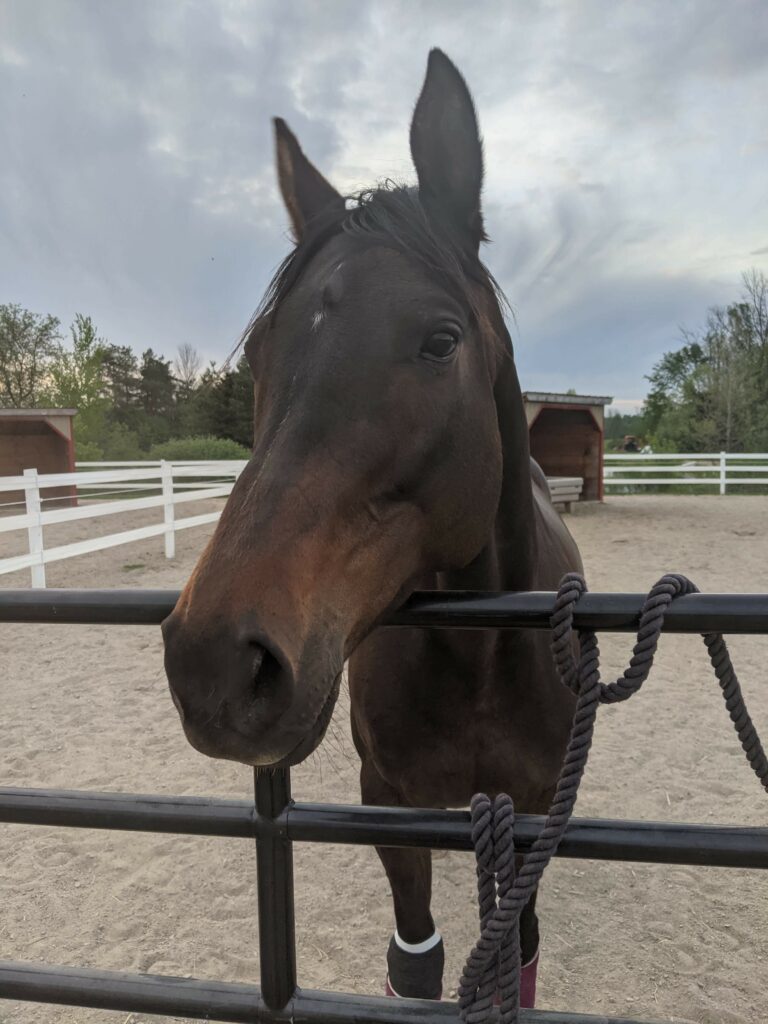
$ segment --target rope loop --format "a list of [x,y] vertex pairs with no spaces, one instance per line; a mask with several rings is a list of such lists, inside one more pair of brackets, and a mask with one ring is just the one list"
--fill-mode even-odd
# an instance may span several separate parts
[[[695,584],[679,573],[665,574],[653,587],[642,605],[635,644],[626,670],[608,685],[600,680],[598,639],[593,631],[575,631],[573,625],[575,606],[588,587],[580,573],[567,573],[561,581],[551,618],[553,660],[561,680],[577,697],[571,729],[552,803],[540,833],[515,871],[514,808],[511,798],[503,793],[492,800],[484,794],[475,794],[471,804],[472,840],[476,857],[480,935],[466,961],[459,985],[457,1002],[464,1024],[483,1024],[490,1019],[495,993],[500,992],[500,1024],[517,1024],[519,1013],[520,967],[519,918],[564,836],[576,802],[579,787],[587,762],[599,704],[622,702],[637,693],[650,674],[668,607],[680,596],[699,592]],[[726,706],[750,766],[768,793],[768,760],[747,710],[723,635],[712,632],[703,636]]]

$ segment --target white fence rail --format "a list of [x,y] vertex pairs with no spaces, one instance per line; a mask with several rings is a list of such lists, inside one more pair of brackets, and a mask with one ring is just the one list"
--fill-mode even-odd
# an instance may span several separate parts
[[[22,476],[0,477],[0,535],[13,531],[27,531],[26,553],[0,558],[0,575],[29,568],[33,587],[46,587],[45,567],[48,563],[156,536],[163,536],[166,558],[175,557],[175,532],[217,521],[220,510],[177,518],[178,506],[228,496],[246,461],[186,461],[182,462],[130,462],[78,463],[75,473],[40,474],[34,469],[26,470]],[[730,489],[753,485],[768,486],[768,453],[735,454],[722,452],[710,454],[604,454],[604,480],[607,494],[640,488],[679,485],[714,488],[724,495]],[[46,548],[44,531],[47,526],[151,509],[162,509],[162,522]],[[549,484],[555,501],[565,501],[557,486],[571,482],[553,478]],[[71,488],[72,499],[65,495],[45,496],[51,488]],[[13,492],[23,493],[23,499],[7,500]],[[78,507],[61,507],[76,497]]]
[[[246,461],[201,462],[85,463],[74,473],[40,474],[34,469],[27,469],[22,476],[0,477],[0,534],[27,530],[27,553],[0,558],[0,575],[29,568],[33,587],[46,587],[45,564],[156,536],[164,536],[166,558],[175,557],[175,531],[215,522],[219,518],[220,510],[177,519],[176,510],[179,505],[227,497]],[[44,530],[46,526],[154,508],[163,509],[162,522],[52,547],[45,547]],[[71,495],[45,496],[53,487],[71,489]],[[22,490],[24,501],[4,500]],[[76,496],[78,507],[61,507],[64,503],[72,504]]]
[[620,489],[682,485],[696,487],[714,487],[723,496],[731,488],[768,485],[768,454],[764,453],[720,453],[672,454],[606,453],[604,457],[604,482],[607,494]]

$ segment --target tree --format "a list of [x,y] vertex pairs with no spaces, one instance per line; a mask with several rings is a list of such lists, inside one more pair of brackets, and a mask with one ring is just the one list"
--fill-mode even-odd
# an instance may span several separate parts
[[147,349],[142,355],[139,373],[139,399],[142,407],[148,416],[169,416],[173,413],[174,401],[174,381],[170,371],[170,362],[163,359],[155,354],[152,349]]
[[72,344],[71,351],[59,346],[55,357],[51,364],[47,387],[52,406],[77,408],[76,433],[77,441],[89,444],[99,444],[104,433],[105,417],[109,402],[106,393],[103,365],[107,349],[104,339],[99,338],[91,317],[77,313],[70,329]]
[[605,417],[605,441],[614,442],[621,440],[627,435],[643,437],[646,430],[646,422],[643,414],[610,412]]
[[0,305],[0,406],[20,408],[39,406],[43,400],[50,366],[58,351],[60,321],[55,316],[36,314],[16,304]]
[[71,352],[60,345],[50,368],[48,387],[55,404],[77,408],[81,412],[97,405],[104,406],[106,401],[103,366],[107,348],[104,339],[99,338],[91,318],[78,313],[70,329],[72,344]]
[[121,417],[121,421],[135,432],[140,449],[146,451],[155,444],[165,441],[172,436],[176,419],[175,392],[174,382],[170,370],[170,361],[163,359],[150,348],[142,353],[138,376],[136,402],[134,409]]
[[110,399],[113,413],[118,420],[128,411],[139,404],[139,371],[137,357],[129,346],[107,345],[103,361],[103,371],[107,393]]
[[657,431],[664,415],[677,405],[683,404],[690,395],[691,384],[704,361],[704,353],[701,345],[697,341],[692,341],[678,350],[666,353],[647,377],[651,385],[643,410],[643,415],[647,430],[653,433]]
[[173,363],[174,377],[178,390],[178,398],[183,401],[188,400],[196,385],[199,377],[202,364],[201,358],[195,347],[186,342],[179,346],[177,356]]
[[254,392],[253,379],[246,359],[243,355],[239,360],[234,370],[230,370],[222,376],[218,386],[219,396],[222,408],[217,432],[218,436],[230,438],[249,449],[253,448]]
[[651,387],[644,409],[645,425],[658,446],[693,451],[720,450],[763,450],[768,442],[768,282],[762,272],[751,270],[743,275],[744,290],[738,301],[726,307],[713,307],[709,311],[704,329],[699,332],[683,331],[684,345],[676,351],[665,354],[648,377]]
[[193,436],[226,439],[251,449],[253,430],[253,385],[247,364],[243,357],[234,368],[218,368],[212,363],[201,373],[201,357],[190,343],[182,344],[173,363],[147,348],[138,359],[131,347],[114,345],[100,336],[90,316],[77,313],[70,328],[71,343],[63,344],[56,317],[36,315],[16,305],[0,306],[0,405],[24,406],[57,405],[77,408],[76,439],[90,458],[134,459],[168,440]]
[[252,377],[246,360],[242,356],[234,370],[219,369],[212,362],[201,374],[198,386],[187,405],[180,410],[180,424],[183,434],[204,435],[228,438],[251,449],[253,444],[253,423],[254,393]]

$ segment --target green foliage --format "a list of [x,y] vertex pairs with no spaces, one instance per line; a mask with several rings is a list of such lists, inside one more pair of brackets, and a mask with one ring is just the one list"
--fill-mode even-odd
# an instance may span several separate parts
[[103,449],[97,442],[78,440],[77,445],[77,458],[79,462],[86,462],[91,461],[96,462],[101,461],[105,461],[105,457]]
[[78,313],[70,329],[72,343],[71,350],[59,346],[48,372],[46,403],[54,407],[65,408],[72,407],[78,410],[76,425],[78,442],[93,445],[100,445],[104,434],[109,401],[105,394],[103,364],[107,349],[104,340],[98,337],[91,318]]
[[728,306],[710,309],[704,330],[697,334],[686,332],[684,345],[676,351],[665,354],[648,377],[651,387],[644,409],[645,424],[655,450],[700,451],[764,451],[768,445],[768,281],[763,273],[753,270],[743,276],[744,291],[739,301]]
[[253,385],[246,361],[242,358],[234,368],[210,366],[200,374],[201,357],[189,343],[182,344],[173,363],[148,347],[139,358],[130,347],[114,345],[99,335],[91,317],[77,313],[67,343],[63,343],[56,317],[33,313],[17,305],[0,305],[0,407],[72,407],[78,411],[74,426],[77,456],[80,461],[132,461],[144,458],[211,459],[249,457],[253,433]]
[[219,370],[212,363],[201,375],[198,386],[184,408],[180,409],[180,434],[204,434],[228,438],[250,449],[253,439],[253,413],[254,395],[252,378],[246,360],[242,357],[234,370]]
[[107,421],[102,445],[104,461],[133,461],[148,457],[147,452],[140,447],[139,435],[124,423]]
[[149,458],[148,453],[140,448],[138,436],[123,424],[117,423],[111,423],[107,421],[98,441],[83,439],[78,435],[76,441],[76,456],[78,461],[133,461]]
[[34,313],[16,304],[0,304],[0,406],[15,408],[42,407],[45,403],[47,377],[51,366],[59,352],[60,322],[56,317]]
[[249,449],[228,438],[217,437],[209,435],[174,439],[154,446],[150,449],[149,457],[154,460],[164,459],[169,461],[198,460],[238,460],[250,458],[251,453]]
[[616,441],[621,441],[627,435],[643,437],[646,431],[646,420],[643,414],[628,414],[614,413],[605,417],[605,434],[608,450],[615,446]]
[[146,414],[151,417],[172,417],[174,410],[174,381],[170,371],[170,362],[156,356],[152,349],[148,349],[143,353],[139,373],[138,393],[141,406]]
[[76,402],[79,412],[93,406],[105,404],[103,371],[103,363],[106,352],[105,341],[98,337],[91,318],[78,313],[70,329],[73,348],[69,351],[60,346],[50,368],[48,385],[52,399],[63,407],[72,407]]
[[110,401],[110,406],[118,416],[123,416],[139,405],[139,373],[137,357],[129,347],[123,346],[108,345],[103,360],[104,385]]

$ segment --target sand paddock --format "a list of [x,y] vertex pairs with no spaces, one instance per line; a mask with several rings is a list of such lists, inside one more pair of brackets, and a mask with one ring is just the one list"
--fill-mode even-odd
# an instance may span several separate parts
[[[249,841],[3,825],[0,834],[0,957],[105,968],[245,981],[258,980],[254,852]],[[559,860],[549,867],[540,896],[543,946],[538,1002],[542,1007],[703,1024],[756,1024],[768,1017],[768,878],[757,872]],[[0,773],[4,785],[249,797],[252,777],[247,769],[207,760],[186,745],[166,688],[158,628],[0,625],[2,726]],[[768,806],[740,751],[699,639],[665,637],[654,673],[640,696],[623,706],[602,709],[577,814],[758,825],[768,822]],[[646,590],[664,570],[680,570],[710,592],[768,590],[768,499],[760,497],[641,497],[611,499],[603,506],[579,506],[568,521],[583,551],[591,589]],[[295,848],[299,981],[301,985],[380,994],[392,914],[386,882],[373,849],[314,845]],[[177,558],[166,563],[159,538],[48,566],[50,587],[178,587],[189,574],[208,530],[201,528],[177,535]],[[474,875],[471,855],[450,853],[435,857],[434,912],[447,946],[446,995],[452,990],[475,931]],[[322,750],[293,774],[298,799],[358,801],[356,757],[349,738],[346,700],[342,699]],[[768,739],[767,638],[734,638],[731,648],[756,725]],[[174,1019],[0,1001],[0,1021],[21,1024],[64,1022],[131,1022]],[[605,673],[622,668],[629,637],[603,637]],[[140,525],[143,518],[114,516],[98,525],[107,533]],[[90,523],[60,527],[55,543],[86,536]],[[0,586],[29,586],[27,573],[0,577]]]

